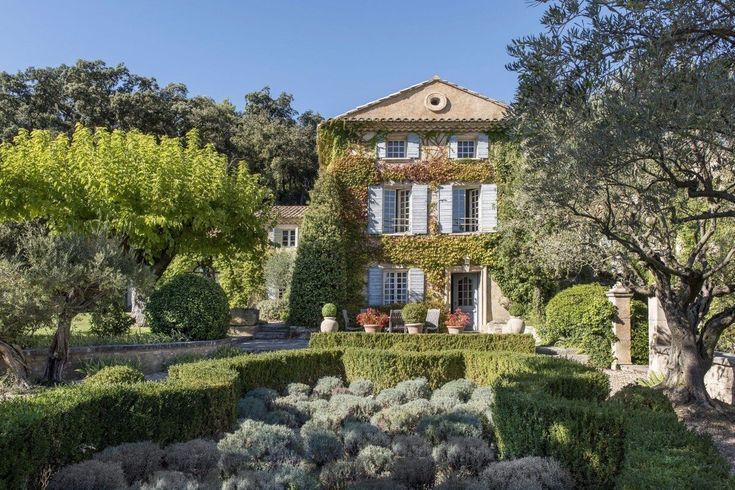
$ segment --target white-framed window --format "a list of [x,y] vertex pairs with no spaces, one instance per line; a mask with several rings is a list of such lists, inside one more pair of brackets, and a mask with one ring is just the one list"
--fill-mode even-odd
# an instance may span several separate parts
[[278,290],[277,295],[277,299],[282,299],[285,297],[286,291],[286,287],[279,287]]
[[457,141],[457,158],[462,159],[470,159],[475,158],[476,154],[476,141],[473,139],[461,139]]
[[405,233],[409,231],[410,221],[410,203],[411,189],[397,189],[396,192],[395,219],[394,217],[394,233]]
[[386,159],[406,159],[406,143],[407,143],[405,139],[398,139],[396,140],[390,140],[386,141]]
[[383,305],[394,304],[403,304],[408,302],[408,272],[404,270],[389,270],[384,272],[383,277]]
[[477,232],[479,228],[479,215],[480,193],[479,187],[462,187],[453,189],[452,208],[453,206],[453,232],[466,233],[473,232]]
[[283,229],[281,232],[281,246],[285,248],[291,248],[297,246],[297,231],[294,227],[289,229]]

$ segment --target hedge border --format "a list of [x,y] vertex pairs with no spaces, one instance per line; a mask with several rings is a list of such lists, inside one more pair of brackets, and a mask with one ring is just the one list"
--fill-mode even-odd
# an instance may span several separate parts
[[394,349],[406,351],[443,351],[450,350],[491,351],[505,351],[522,352],[531,354],[535,352],[535,342],[532,336],[527,334],[465,335],[439,334],[413,335],[374,334],[356,332],[337,332],[335,333],[312,333],[309,344],[310,348],[357,348],[380,349]]

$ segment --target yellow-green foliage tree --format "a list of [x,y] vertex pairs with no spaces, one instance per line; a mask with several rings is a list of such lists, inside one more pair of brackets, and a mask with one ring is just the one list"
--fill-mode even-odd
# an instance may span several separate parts
[[250,250],[266,244],[271,193],[260,184],[258,176],[241,167],[228,170],[226,158],[209,145],[202,147],[197,130],[189,132],[185,141],[178,138],[156,137],[133,131],[90,129],[78,125],[71,139],[64,135],[54,136],[46,130],[27,131],[21,130],[11,143],[0,144],[0,221],[43,219],[51,229],[86,233],[103,224],[114,233],[123,237],[124,246],[136,253],[139,261],[149,264],[159,278],[177,253],[212,255],[231,250]]

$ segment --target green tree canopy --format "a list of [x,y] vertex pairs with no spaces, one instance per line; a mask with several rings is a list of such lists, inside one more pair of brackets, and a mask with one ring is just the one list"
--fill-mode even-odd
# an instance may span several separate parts
[[735,226],[735,107],[735,12],[727,3],[700,0],[632,2],[621,0],[589,0],[578,2],[551,2],[543,20],[547,33],[517,40],[510,48],[521,81],[513,111],[514,130],[524,152],[522,204],[530,221],[555,224],[559,235],[568,239],[566,243],[535,234],[534,239],[549,249],[564,243],[568,257],[594,255],[629,285],[659,296],[671,330],[671,345],[665,386],[683,397],[679,399],[711,406],[703,378],[711,363],[720,334],[735,321],[735,308],[730,301],[716,302],[735,294],[733,230]]
[[21,131],[13,142],[0,145],[0,221],[43,219],[51,229],[58,231],[89,232],[103,225],[122,237],[125,247],[136,252],[140,260],[151,264],[156,275],[160,276],[177,253],[184,252],[212,255],[233,247],[244,250],[255,249],[266,244],[270,194],[259,182],[258,176],[241,169],[228,172],[225,158],[211,146],[202,146],[196,129],[189,132],[185,143],[178,138],[156,137],[133,131],[99,129],[95,132],[78,125],[71,139],[64,135],[54,136],[46,130]]

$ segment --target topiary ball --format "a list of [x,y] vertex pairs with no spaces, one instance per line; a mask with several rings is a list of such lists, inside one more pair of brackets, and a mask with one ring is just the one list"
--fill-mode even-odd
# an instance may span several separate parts
[[128,384],[145,381],[145,379],[143,374],[138,370],[129,366],[120,365],[118,366],[109,366],[101,369],[93,375],[85,379],[85,383],[92,384],[97,384],[128,383]]
[[326,303],[322,308],[322,316],[326,318],[328,317],[332,317],[332,318],[337,316],[337,307],[335,304],[331,303]]
[[197,274],[188,273],[175,276],[155,290],[150,297],[145,309],[147,323],[153,333],[173,334],[180,333],[193,340],[209,340],[225,338],[229,327],[229,307],[227,298],[221,286],[212,280]]

